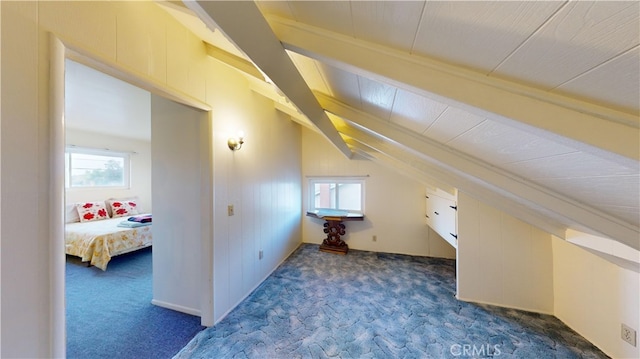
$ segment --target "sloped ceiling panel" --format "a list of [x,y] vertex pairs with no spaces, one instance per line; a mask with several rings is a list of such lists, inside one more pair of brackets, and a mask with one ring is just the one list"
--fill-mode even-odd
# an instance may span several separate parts
[[482,123],[485,122],[485,118],[458,108],[449,106],[423,133],[423,135],[441,143],[448,143],[477,127]]
[[428,187],[435,186],[446,191],[453,193],[449,188],[453,186],[460,191],[471,193],[477,198],[500,209],[504,210],[519,218],[527,218],[528,222],[553,234],[560,237],[564,236],[565,226],[560,218],[552,212],[542,207],[533,206],[529,203],[506,193],[499,193],[477,183],[475,179],[457,175],[452,172],[438,167],[429,160],[425,160],[419,154],[408,151],[400,144],[389,140],[352,124],[346,124],[338,127],[342,134],[348,138],[347,142],[358,150],[365,151],[372,159],[381,161],[383,165],[388,165],[404,170],[408,168],[412,175],[420,177],[424,180],[428,180]]
[[623,110],[638,115],[640,106],[640,73],[638,69],[640,62],[640,47],[637,45],[628,51],[607,61],[592,69],[554,88],[552,92],[579,97],[600,105],[605,106],[613,104]]
[[390,116],[398,89],[381,82],[372,80],[362,76],[358,76],[358,82],[360,95],[361,109],[381,119],[388,120]]
[[[506,163],[553,157],[558,155],[576,152],[573,148],[561,144],[494,121],[486,121],[469,130],[447,143],[451,147],[474,156],[496,166],[501,166]],[[558,171],[567,173],[567,167],[559,167]]]
[[317,128],[338,150],[348,157],[352,154],[327,117],[320,107],[281,44],[270,30],[269,26],[254,3],[246,1],[233,2],[213,1],[193,1],[185,4],[211,29],[219,29],[266,75]]
[[[357,108],[361,108],[361,104],[358,75],[318,62],[315,68],[319,71],[319,75],[324,79],[331,94],[335,97],[342,99],[347,103]],[[304,72],[303,77],[307,78],[307,74]],[[313,90],[318,90],[314,88],[310,88]]]
[[[639,35],[638,18],[640,3],[632,1],[579,1],[575,2],[547,1],[350,1],[333,2],[312,1],[258,1],[263,14],[285,18],[405,52],[464,66],[492,76],[509,78],[546,89],[559,91],[617,107],[627,111],[637,112],[640,106],[637,94],[638,82],[637,73]],[[612,86],[602,86],[608,78]]]
[[505,61],[494,70],[493,75],[504,76],[531,83],[546,89],[553,89],[621,54],[638,45],[640,30],[638,26],[638,2],[577,1],[570,2],[523,44]]
[[[577,203],[590,204],[593,209],[616,217],[633,225],[637,224],[637,217],[632,214],[637,212],[638,202],[635,194],[639,179],[613,175],[610,179],[617,182],[617,186],[603,186],[596,183],[606,181],[601,177],[595,181],[593,177],[577,177],[572,173],[571,158],[563,159],[562,155],[580,152],[575,149],[500,123],[481,118],[474,118],[469,114],[454,108],[447,108],[444,113],[449,111],[453,113],[448,119],[444,116],[438,116],[442,121],[442,131],[429,137],[456,150],[477,158],[479,162],[486,162],[531,182],[545,187],[556,193],[561,193]],[[565,181],[536,180],[528,179],[516,171],[506,168],[507,163],[524,163],[534,159],[556,162],[556,176],[571,178],[569,187]],[[613,192],[626,193],[626,197],[617,196],[620,200],[617,205],[630,210],[621,215],[621,211],[610,207],[607,203],[600,202],[599,198],[612,196]],[[616,166],[616,162],[610,162],[589,154],[585,154],[580,160],[587,161],[591,159],[598,161],[591,165],[597,165],[606,162],[608,167]],[[589,195],[590,191],[597,188],[602,192],[597,196]],[[634,243],[632,238],[627,243]],[[621,187],[627,190],[620,191]]]
[[[331,28],[340,33],[352,33],[353,29],[352,23],[351,2],[347,1],[287,1],[288,5],[291,10],[292,18],[303,23],[322,28]],[[264,5],[269,6],[269,3],[260,2],[260,6]]]
[[464,1],[444,1],[440,2],[426,2],[421,24],[417,32],[415,44],[412,50],[414,54],[433,57],[475,69],[488,75],[506,59],[543,24],[557,12],[564,4],[559,1],[555,2],[513,1],[508,2]]
[[583,148],[591,147],[603,149],[636,160],[640,157],[637,147],[640,136],[640,122],[635,115],[555,95],[515,83],[492,79],[461,68],[402,53],[373,44],[357,41],[329,31],[286,20],[269,18],[270,23],[283,43],[292,50],[352,73],[424,95],[442,102],[516,126],[527,127],[531,131],[552,137],[562,137]]
[[[393,112],[390,117],[404,119],[396,122],[406,128],[454,149],[509,172],[517,176],[548,188],[558,193],[562,193],[581,203],[590,204],[596,209],[608,213],[634,225],[638,225],[638,217],[633,215],[638,211],[638,197],[633,195],[637,190],[639,180],[627,177],[638,172],[638,168],[630,168],[540,136],[497,122],[400,90],[392,91],[387,84],[372,88],[382,89],[382,94],[400,92],[406,95],[393,98],[404,102],[388,105],[392,109],[400,109],[405,112],[418,108],[411,113],[413,117]],[[334,75],[323,74],[317,75],[329,79],[336,78],[343,82],[347,78],[351,78],[352,89],[343,103],[383,120],[387,117],[386,113],[379,115],[373,110],[381,97],[388,99],[392,96],[362,96],[358,99],[353,98],[357,95],[354,76],[361,83],[363,77],[349,74],[326,65],[313,67],[317,70],[321,68]],[[553,180],[536,175],[546,170],[538,168],[542,165],[553,166]],[[580,167],[592,169],[590,174],[576,172],[576,161],[580,162]],[[590,194],[596,184],[600,192],[597,196]],[[607,187],[603,185],[609,181],[618,181],[617,185]],[[603,202],[597,198],[604,197],[618,199]],[[613,203],[628,211],[621,211],[611,207]],[[338,93],[332,96],[340,100],[342,94]],[[614,196],[614,192],[627,194],[622,196]],[[570,183],[569,187],[561,178],[566,178]],[[616,172],[608,172],[613,168],[617,168]]]
[[429,129],[436,120],[447,110],[448,106],[440,102],[432,100],[409,91],[398,89],[392,109],[390,118],[390,122],[394,123],[407,128],[415,132],[422,134]]
[[[509,173],[465,153],[461,154],[455,149],[435,141],[422,139],[415,134],[411,135],[409,131],[392,126],[385,121],[362,111],[350,107],[322,94],[316,94],[322,104],[328,111],[346,119],[361,128],[366,129],[388,140],[405,146],[407,150],[418,153],[426,159],[430,159],[436,164],[446,170],[451,171],[461,176],[474,178],[474,183],[483,185],[504,196],[520,196],[525,201],[534,206],[543,206],[555,211],[560,215],[587,226],[596,227],[614,237],[635,248],[638,247],[637,238],[637,232],[632,225],[625,225],[619,216],[617,219],[596,208],[595,204],[590,207],[579,201],[568,196],[569,191],[554,191],[551,186],[542,187],[531,181],[520,179]],[[585,188],[583,183],[579,188]]]
[[[411,166],[415,164],[409,153],[415,154],[426,161],[440,162],[444,169],[427,168],[440,174],[441,181],[455,172],[474,194],[491,201],[495,192],[506,197],[514,207],[524,206],[550,221],[557,220],[578,229],[588,227],[638,249],[639,208],[638,146],[640,142],[637,95],[639,69],[634,64],[638,56],[639,4],[634,2],[455,2],[266,1],[257,3],[308,86],[317,93],[323,106],[337,106],[348,125],[340,133],[362,152],[386,148],[385,155]],[[372,134],[352,141],[358,134],[346,133],[354,125]],[[356,112],[365,114],[363,121],[351,118]],[[399,145],[392,152],[388,144]]]
[[307,57],[297,55],[296,53],[288,52],[289,55],[298,69],[299,69],[301,73],[306,74],[305,80],[311,89],[318,89],[324,93],[333,94],[329,88],[325,79],[317,68],[318,64],[317,62]]
[[416,31],[420,25],[423,12],[425,8],[425,3],[413,1],[357,1],[351,3],[352,18],[353,23],[352,36],[356,38],[377,43],[381,45],[408,52],[411,51],[414,44]]

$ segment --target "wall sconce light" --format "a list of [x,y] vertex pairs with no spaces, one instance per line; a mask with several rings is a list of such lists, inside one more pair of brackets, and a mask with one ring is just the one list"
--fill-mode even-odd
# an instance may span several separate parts
[[240,150],[244,142],[244,132],[240,131],[237,138],[231,137],[228,140],[228,145],[229,149],[233,151]]

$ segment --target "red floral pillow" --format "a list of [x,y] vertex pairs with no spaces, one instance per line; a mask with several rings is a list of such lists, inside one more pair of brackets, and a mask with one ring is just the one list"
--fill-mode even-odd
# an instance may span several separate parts
[[137,201],[133,200],[109,200],[108,202],[111,209],[113,219],[114,218],[121,217],[139,214]]
[[76,204],[76,208],[81,222],[85,222],[106,219],[110,218],[105,205],[104,202],[84,202]]

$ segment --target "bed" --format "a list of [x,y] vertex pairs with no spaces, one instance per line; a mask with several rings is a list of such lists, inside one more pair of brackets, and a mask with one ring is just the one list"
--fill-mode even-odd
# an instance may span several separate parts
[[[109,211],[104,216],[85,221],[68,220],[65,226],[65,254],[80,257],[82,261],[99,268],[105,270],[112,257],[151,246],[152,242],[151,214],[139,214],[135,211],[117,215],[116,219],[111,217],[115,211]],[[143,222],[128,221],[130,219],[149,218]],[[93,207],[100,202],[88,202],[84,205],[91,203]],[[94,215],[103,212],[93,211]]]

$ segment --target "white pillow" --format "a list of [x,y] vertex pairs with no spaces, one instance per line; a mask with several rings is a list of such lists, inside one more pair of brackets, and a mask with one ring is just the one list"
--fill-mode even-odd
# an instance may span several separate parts
[[86,222],[98,220],[106,219],[110,218],[106,208],[105,203],[100,201],[101,202],[80,202],[76,204],[76,208],[81,222]]
[[123,200],[117,199],[111,199],[107,201],[108,205],[111,209],[112,214],[112,218],[122,217],[135,215],[139,214],[138,207],[138,202],[134,199]]
[[80,218],[78,214],[78,212],[76,208],[76,203],[71,203],[73,204],[67,204],[65,207],[65,223],[75,223],[80,222]]
[[136,206],[138,213],[143,213],[143,211],[140,205],[140,200],[138,196],[131,196],[129,197],[123,197],[119,198],[113,197],[109,198],[105,201],[107,205],[107,209],[111,217],[115,218],[113,215],[112,208],[110,204],[111,201],[133,201],[136,205]]

